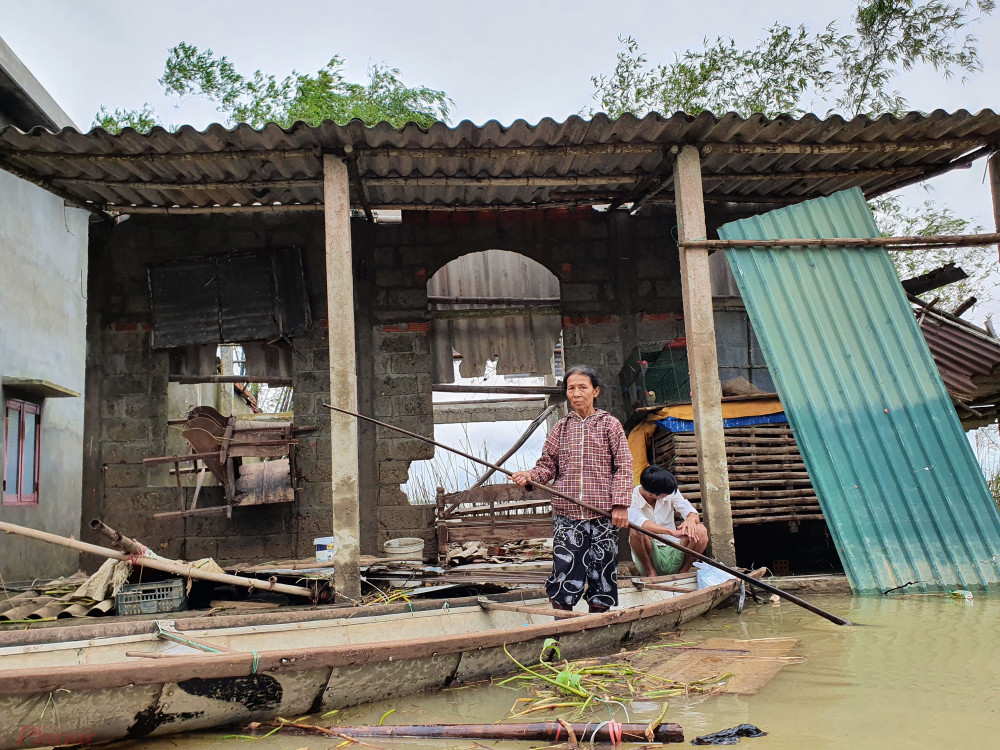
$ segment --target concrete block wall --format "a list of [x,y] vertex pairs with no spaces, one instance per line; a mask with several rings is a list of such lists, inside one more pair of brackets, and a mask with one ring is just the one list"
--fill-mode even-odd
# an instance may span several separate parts
[[[88,319],[87,403],[85,432],[83,509],[80,517],[84,539],[101,543],[89,530],[89,519],[98,517],[125,534],[137,537],[160,554],[191,559],[210,556],[222,563],[310,556],[313,538],[331,533],[329,419],[322,403],[329,399],[329,368],[321,216],[295,217],[134,217],[121,225],[92,227],[90,247],[92,278]],[[144,457],[167,454],[167,389],[170,350],[153,348],[147,269],[151,262],[290,245],[301,248],[314,324],[311,330],[293,339],[294,423],[319,428],[300,437],[298,466],[302,479],[295,503],[238,508],[228,520],[224,514],[153,520],[153,512],[178,510],[177,488],[165,468],[147,469],[141,464]],[[198,499],[201,507],[224,503],[221,486],[204,486]]]
[[[224,562],[309,555],[313,538],[331,533],[329,414],[321,405],[330,395],[322,215],[293,214],[269,217],[135,217],[121,225],[94,229],[91,240],[92,273],[102,280],[90,295],[95,300],[89,322],[88,437],[99,441],[85,468],[84,521],[98,514],[170,554],[210,553]],[[677,251],[673,239],[673,212],[626,217],[576,209],[567,211],[405,213],[402,224],[352,223],[355,263],[355,308],[360,410],[421,435],[433,435],[431,363],[426,295],[426,281],[447,262],[469,252],[498,248],[518,252],[545,265],[560,279],[566,364],[593,364],[609,386],[603,406],[623,417],[617,375],[626,355],[641,341],[683,336]],[[301,247],[315,327],[292,340],[295,423],[320,428],[301,437],[298,458],[302,487],[295,504],[237,510],[232,520],[216,517],[165,523],[149,519],[151,512],[176,508],[176,488],[154,485],[140,458],[164,453],[167,353],[151,349],[149,296],[145,270],[150,262],[189,256],[291,245]],[[411,461],[432,458],[432,446],[387,430],[359,425],[362,552],[378,554],[386,538],[420,536],[433,548],[432,507],[411,505],[399,486],[407,480]],[[204,502],[222,502],[210,494]]]

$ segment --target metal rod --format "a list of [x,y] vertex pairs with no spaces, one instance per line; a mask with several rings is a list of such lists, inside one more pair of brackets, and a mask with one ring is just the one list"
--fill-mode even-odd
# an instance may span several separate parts
[[[677,549],[726,573],[765,590],[839,625],[852,625],[850,621],[828,612],[793,595],[723,564],[707,556],[684,547],[667,537],[655,533],[629,522],[629,527],[655,540]],[[328,409],[369,422],[406,435],[451,452],[511,477],[513,472],[473,455],[426,437],[364,415],[327,404],[322,405]],[[540,484],[535,486],[552,495],[568,501],[580,507],[604,517],[611,517],[611,513],[574,498],[547,485]]]

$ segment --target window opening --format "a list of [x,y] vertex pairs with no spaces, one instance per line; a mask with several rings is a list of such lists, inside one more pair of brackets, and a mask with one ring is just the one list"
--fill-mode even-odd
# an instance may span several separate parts
[[40,404],[20,399],[8,399],[6,403],[5,420],[3,504],[37,504],[38,498],[41,421],[40,418],[41,408]]

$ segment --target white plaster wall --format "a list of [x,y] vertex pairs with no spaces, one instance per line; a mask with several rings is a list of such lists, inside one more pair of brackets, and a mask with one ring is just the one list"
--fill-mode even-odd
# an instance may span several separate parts
[[[86,279],[89,213],[64,206],[62,199],[0,170],[0,376],[43,379],[83,394],[86,344]],[[39,498],[38,506],[0,506],[0,520],[68,536],[80,537],[84,407],[83,396],[75,398],[50,398],[43,401]],[[72,574],[78,567],[79,555],[65,548],[8,535],[0,535],[0,573],[6,581]],[[0,408],[8,396],[0,386]]]

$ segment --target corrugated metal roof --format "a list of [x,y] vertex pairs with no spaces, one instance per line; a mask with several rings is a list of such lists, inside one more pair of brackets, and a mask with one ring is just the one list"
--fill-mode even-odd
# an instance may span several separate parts
[[995,149],[1000,141],[1000,117],[991,111],[947,113],[939,110],[929,114],[911,113],[901,118],[781,117],[689,114],[581,118],[574,116],[561,123],[547,118],[532,126],[521,119],[506,127],[493,120],[481,126],[465,121],[454,127],[439,122],[426,129],[411,123],[397,130],[386,123],[369,128],[358,120],[342,126],[329,121],[313,127],[300,122],[285,130],[271,123],[258,130],[244,124],[229,130],[217,124],[200,131],[186,125],[171,133],[159,127],[144,135],[128,128],[116,136],[98,128],[84,134],[68,128],[54,134],[38,127],[26,133],[11,127],[0,132],[0,167],[40,183],[67,198],[99,206],[178,207],[321,204],[322,153],[344,154],[349,146],[360,178],[352,186],[352,201],[378,207],[514,207],[627,200],[658,192],[659,199],[671,200],[671,147],[691,143],[702,146],[706,200],[795,202],[857,185],[871,195],[939,170],[979,149]]
[[985,330],[943,311],[922,308],[918,313],[919,325],[952,400],[958,408],[960,418],[966,429],[975,429],[995,422],[1000,414],[1000,341]]
[[[778,249],[751,248],[726,251],[808,469],[853,590],[870,594],[917,581],[926,589],[961,588],[976,590],[1000,588],[1000,516],[888,257],[883,249],[808,248]],[[879,233],[861,191],[856,189],[728,224],[719,230],[724,239],[871,237]]]

